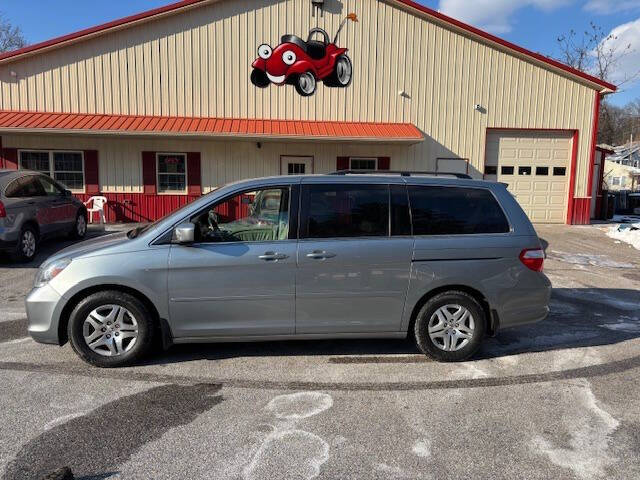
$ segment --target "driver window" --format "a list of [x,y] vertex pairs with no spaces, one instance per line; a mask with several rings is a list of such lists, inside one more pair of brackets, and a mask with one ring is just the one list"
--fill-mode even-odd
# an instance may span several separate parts
[[271,188],[269,189],[246,192],[229,197],[191,218],[191,222],[196,225],[195,241],[199,243],[244,242],[259,242],[287,240],[289,236],[289,188]]

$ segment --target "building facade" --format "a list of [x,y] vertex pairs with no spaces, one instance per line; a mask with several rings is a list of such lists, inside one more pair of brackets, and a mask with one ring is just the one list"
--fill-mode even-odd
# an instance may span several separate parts
[[188,0],[69,35],[0,56],[0,168],[33,168],[51,174],[84,200],[99,193],[109,198],[108,217],[111,221],[150,221],[225,183],[249,177],[294,173],[324,173],[345,169],[363,169],[459,172],[507,183],[534,222],[588,224],[592,209],[598,111],[601,95],[616,91],[613,86],[407,0],[324,0],[322,9],[314,11],[311,0]]

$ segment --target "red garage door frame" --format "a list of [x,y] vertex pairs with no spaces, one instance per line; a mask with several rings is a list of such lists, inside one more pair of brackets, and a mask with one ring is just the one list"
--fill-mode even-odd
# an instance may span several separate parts
[[[570,134],[572,137],[572,146],[569,185],[566,225],[577,224],[576,212],[584,210],[584,200],[589,200],[587,203],[587,211],[590,210],[590,197],[587,199],[575,197],[576,172],[577,168],[577,160],[579,144],[579,130],[575,129],[557,129],[535,128],[520,128],[498,127],[487,127],[485,137],[484,167],[487,161],[487,147],[489,135],[495,133],[511,131],[539,133],[540,132],[561,133]],[[589,222],[589,214],[587,214],[587,225]],[[593,170],[593,164],[590,169]]]

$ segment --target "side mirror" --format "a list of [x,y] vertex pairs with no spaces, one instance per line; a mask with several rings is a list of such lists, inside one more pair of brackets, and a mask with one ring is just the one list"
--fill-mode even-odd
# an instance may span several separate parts
[[183,245],[193,243],[195,238],[195,225],[192,223],[182,223],[174,228],[172,240],[172,243]]
[[70,190],[66,189],[64,191],[64,196],[69,197],[73,196],[73,194]]

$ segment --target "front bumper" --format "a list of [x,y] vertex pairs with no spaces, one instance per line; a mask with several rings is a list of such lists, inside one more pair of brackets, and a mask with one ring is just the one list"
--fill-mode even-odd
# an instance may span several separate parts
[[26,298],[26,310],[28,321],[28,331],[30,335],[36,342],[50,344],[60,344],[60,339],[58,328],[61,313],[63,306],[63,297],[56,292],[49,284],[42,287],[33,289]]

